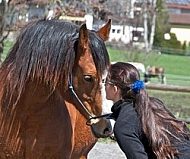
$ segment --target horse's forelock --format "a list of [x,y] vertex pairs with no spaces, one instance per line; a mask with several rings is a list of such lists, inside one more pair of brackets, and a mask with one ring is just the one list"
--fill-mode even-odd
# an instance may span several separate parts
[[89,39],[90,47],[97,70],[99,76],[103,74],[107,70],[109,65],[110,65],[110,61],[108,53],[104,42],[96,33],[91,31],[89,35]]

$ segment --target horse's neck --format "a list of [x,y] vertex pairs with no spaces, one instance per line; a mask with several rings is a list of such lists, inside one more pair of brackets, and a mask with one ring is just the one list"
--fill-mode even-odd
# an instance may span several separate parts
[[[38,83],[32,82],[31,83],[30,81],[26,83],[26,86],[20,98],[16,104],[17,105],[8,105],[8,107],[4,110],[8,110],[6,111],[2,111],[1,117],[2,116],[4,117],[2,118],[1,119],[1,129],[0,133],[2,140],[0,141],[1,143],[0,151],[2,152],[7,151],[6,153],[11,156],[12,153],[13,157],[15,154],[20,156],[20,158],[23,154],[25,150],[21,149],[25,143],[26,131],[28,131],[24,128],[29,127],[28,122],[28,118],[30,115],[34,115],[35,111],[42,106],[43,103],[49,98],[50,94],[47,86]],[[6,107],[6,104],[2,106],[2,107]],[[5,149],[6,146],[6,151],[1,149]]]
[[[44,155],[53,156],[57,156],[59,159],[63,152],[65,156],[69,156],[72,150],[71,141],[72,131],[69,114],[67,109],[61,97],[57,95],[56,90],[50,94],[49,88],[45,85],[38,83],[32,82],[28,82],[22,95],[13,112],[7,121],[5,120],[1,135],[3,139],[2,141],[3,143],[2,149],[6,148],[7,153],[12,152],[13,156],[17,155],[21,156],[25,156],[25,158],[38,158],[38,156],[48,157]],[[48,147],[52,150],[48,151],[47,147]],[[2,152],[1,147],[0,148],[0,152]]]
[[71,158],[78,158],[81,156],[87,156],[88,153],[92,148],[96,142],[97,140],[93,135],[89,126],[86,125],[86,120],[87,120],[74,105],[75,104],[70,103],[66,101],[65,102],[66,106],[69,112],[72,124],[73,132],[74,132],[73,144],[73,150]]
[[[67,102],[63,100],[62,96],[56,90],[50,94],[49,88],[45,84],[32,82],[27,82],[25,89],[19,101],[16,106],[16,115],[13,116],[11,120],[14,123],[7,123],[6,128],[7,133],[3,133],[2,137],[5,142],[0,149],[0,154],[5,146],[7,152],[11,152],[20,156],[27,158],[37,158],[42,155],[45,159],[47,154],[49,157],[53,156],[59,158],[63,157],[68,158],[72,156],[72,158],[78,158],[82,155],[86,156],[88,152],[92,147],[96,141],[91,132],[90,127],[85,126],[86,120],[80,113],[73,104]],[[51,151],[48,151],[50,147]]]
[[[64,98],[58,93],[60,92],[55,91],[50,95],[49,89],[46,85],[33,83],[29,82],[26,86],[25,92],[24,94],[25,98],[23,98],[23,104],[25,105],[26,113],[29,116],[27,122],[28,125],[24,128],[27,130],[27,136],[34,136],[40,134],[33,134],[37,132],[36,124],[41,125],[49,125],[47,129],[45,128],[41,128],[41,132],[45,134],[41,135],[46,138],[46,133],[48,138],[46,139],[47,143],[54,141],[56,144],[55,146],[61,147],[61,145],[68,148],[67,152],[71,151],[71,158],[78,158],[82,155],[86,155],[93,146],[97,140],[93,135],[91,131],[90,127],[86,126],[86,119],[78,110],[75,105],[64,100]],[[50,138],[52,137],[48,135],[53,133],[57,133],[57,137],[58,135],[64,142],[55,141],[58,139]],[[67,92],[63,97],[67,98],[71,97],[67,90]],[[29,145],[34,143],[31,141],[29,141]],[[30,147],[27,152],[30,153]],[[55,129],[55,125],[57,125],[56,127]]]
[[74,138],[75,136],[74,140],[75,139],[74,151],[72,155],[73,155],[73,158],[75,158],[78,156],[74,156],[74,154],[84,154],[82,155],[87,156],[88,152],[90,151],[97,141],[97,138],[94,137],[91,131],[91,128],[90,127],[86,125],[86,118],[80,116],[82,115],[78,112],[77,118],[77,122],[75,126],[75,133]]
[[29,113],[30,109],[31,111],[35,109],[36,109],[46,102],[50,96],[51,95],[50,90],[48,86],[42,83],[35,82],[31,81],[28,81],[26,85],[25,90],[20,100],[19,104],[22,105],[23,108]]

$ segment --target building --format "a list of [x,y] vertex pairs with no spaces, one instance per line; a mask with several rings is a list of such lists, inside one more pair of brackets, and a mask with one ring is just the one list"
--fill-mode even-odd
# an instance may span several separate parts
[[171,25],[171,33],[175,33],[178,40],[182,43],[184,43],[185,40],[188,43],[190,43],[190,0],[165,0],[165,3],[167,7],[169,14],[169,22]]

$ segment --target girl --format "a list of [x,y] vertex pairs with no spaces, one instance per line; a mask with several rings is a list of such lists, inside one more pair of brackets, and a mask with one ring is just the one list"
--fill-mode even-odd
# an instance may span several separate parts
[[190,132],[184,122],[175,118],[175,117],[165,106],[159,99],[153,97],[149,97],[145,89],[143,81],[140,80],[140,75],[137,69],[132,65],[128,63],[120,62],[111,65],[105,82],[106,97],[108,100],[112,100],[114,104],[111,109],[113,113],[112,113],[110,117],[115,119],[116,121],[114,128],[114,134],[117,141],[120,147],[125,154],[128,159],[190,159]]

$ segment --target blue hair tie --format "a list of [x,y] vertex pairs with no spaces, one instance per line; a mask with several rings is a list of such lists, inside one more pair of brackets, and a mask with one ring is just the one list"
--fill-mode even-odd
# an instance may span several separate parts
[[142,80],[138,80],[132,84],[132,88],[131,88],[134,93],[138,94],[140,91],[140,89],[145,89],[144,82]]

